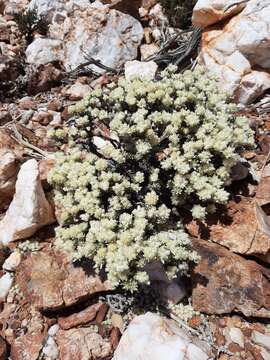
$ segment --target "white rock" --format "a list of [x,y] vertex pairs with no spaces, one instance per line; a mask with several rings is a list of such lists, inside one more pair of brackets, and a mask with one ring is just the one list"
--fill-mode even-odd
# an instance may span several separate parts
[[147,79],[149,80],[154,79],[158,68],[158,65],[153,61],[146,62],[142,62],[135,60],[134,61],[130,61],[126,62],[125,67],[125,78],[128,80],[135,79],[133,78]]
[[139,11],[139,14],[141,18],[143,18],[147,16],[148,14],[148,10],[146,8],[142,7],[140,7],[138,11]]
[[[50,39],[36,39],[33,43],[29,45],[26,51],[27,59],[28,63],[45,63],[56,60],[62,61],[67,70],[73,69],[85,62],[85,51],[91,57],[101,61],[106,66],[117,69],[123,66],[126,61],[132,60],[137,57],[137,51],[143,37],[143,29],[139,21],[132,17],[119,11],[106,7],[99,3],[92,4],[87,0],[71,0],[67,2],[63,0],[50,1],[40,0],[32,0],[31,7],[37,4],[39,13],[49,13],[52,20],[49,30]],[[103,70],[93,65],[92,69],[103,74]]]
[[236,94],[239,103],[244,104],[249,104],[251,103],[264,93],[266,90],[270,88],[270,74],[266,73],[267,72],[257,71],[253,70],[242,78],[241,81],[239,88]]
[[261,355],[263,358],[263,360],[270,360],[270,351],[265,350],[267,349],[262,348],[260,351]]
[[15,271],[16,269],[19,265],[21,261],[21,253],[15,250],[5,261],[3,265],[3,269],[9,271]]
[[141,45],[140,49],[141,55],[142,60],[144,60],[153,55],[157,53],[160,49],[158,45],[154,43],[150,44],[145,44]]
[[[244,8],[246,4],[244,3],[241,4],[242,0],[198,0],[193,10],[193,14],[192,19],[193,25],[199,27],[204,28],[215,23],[219,22],[219,21],[232,16],[239,12]],[[236,4],[236,5],[229,8],[231,4]]]
[[70,12],[76,9],[77,8],[84,9],[89,8],[90,4],[89,0],[31,0],[28,7],[31,9],[36,8],[38,13],[38,14],[47,16],[50,21],[55,14],[56,13],[61,13]]
[[254,330],[251,337],[253,342],[260,346],[261,346],[270,351],[270,336],[268,335],[263,334],[255,330]]
[[232,341],[237,344],[241,347],[244,348],[244,336],[242,332],[239,328],[234,327],[229,329],[229,335]]
[[[250,0],[243,11],[231,19],[227,24],[205,30],[202,39],[202,50],[198,61],[219,77],[220,83],[224,90],[229,92],[236,101],[243,105],[252,103],[255,99],[263,94],[270,86],[270,76],[268,72],[270,65],[270,2],[267,0]],[[260,66],[261,70],[256,69]]]
[[44,355],[48,357],[52,360],[54,360],[58,359],[59,353],[59,351],[57,345],[55,341],[52,337],[49,337],[45,345],[42,350]]
[[53,119],[50,123],[50,126],[56,125],[60,125],[62,122],[61,114],[62,113],[51,110],[48,110],[48,113],[52,115],[53,115]]
[[113,360],[165,360],[205,360],[210,359],[207,353],[207,345],[197,340],[192,339],[185,331],[177,326],[177,324],[172,321],[152,313],[148,313],[134,318],[124,333],[116,350],[114,355]]
[[55,324],[51,326],[48,331],[48,335],[52,337],[54,337],[58,331],[59,329],[59,325],[57,324]]
[[[132,60],[137,57],[137,51],[143,37],[143,29],[141,25],[137,20],[130,16],[122,13],[116,10],[100,9],[92,9],[83,11],[78,10],[73,13],[70,30],[65,39],[65,57],[64,64],[66,68],[73,68],[85,62],[85,54],[82,52],[86,50],[89,55],[101,61],[106,66],[116,69],[122,67],[126,61]],[[101,73],[105,71],[95,66],[91,67],[96,71]]]
[[62,41],[54,39],[42,38],[37,38],[27,47],[26,52],[26,59],[28,63],[39,65],[45,64],[56,61],[62,61],[63,59],[62,45]]
[[65,95],[67,95],[70,99],[71,100],[78,100],[82,99],[91,92],[91,87],[88,85],[87,84],[75,83],[70,88],[65,91]]
[[155,41],[160,41],[162,37],[162,34],[160,29],[159,28],[155,28],[154,30],[153,28],[152,35]]
[[16,192],[12,202],[3,219],[0,223],[0,241],[5,245],[14,240],[24,239],[33,235],[41,227],[52,223],[55,221],[54,214],[51,206],[46,199],[39,177],[38,162],[33,159],[24,163],[21,167],[16,184]]
[[0,299],[5,299],[9,292],[12,285],[13,281],[14,278],[12,274],[8,273],[5,273],[0,279]]
[[15,184],[18,170],[18,164],[16,156],[11,150],[5,149],[1,149],[0,152],[0,195],[1,193],[9,195],[13,194],[15,188]]

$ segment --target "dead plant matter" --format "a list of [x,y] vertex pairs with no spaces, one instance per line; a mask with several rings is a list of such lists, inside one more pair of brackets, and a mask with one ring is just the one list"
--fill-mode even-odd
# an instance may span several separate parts
[[160,0],[160,2],[164,9],[170,23],[173,27],[176,27],[182,29],[186,29],[190,27],[191,25],[191,18],[193,9],[197,1],[198,0]]

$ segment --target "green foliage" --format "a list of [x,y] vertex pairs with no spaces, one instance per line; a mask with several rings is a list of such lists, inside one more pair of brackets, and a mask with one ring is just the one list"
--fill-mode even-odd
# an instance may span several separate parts
[[42,16],[39,15],[36,8],[32,8],[34,9],[29,9],[24,12],[21,12],[17,14],[15,14],[14,19],[18,26],[20,32],[25,38],[27,42],[27,43],[31,43],[33,41],[34,33],[37,32],[41,34],[42,35],[46,35],[48,31],[48,23],[46,19],[46,17]]
[[185,29],[191,26],[191,18],[193,9],[197,1],[198,0],[160,0],[160,2],[164,9],[167,16],[172,26],[177,27],[183,29]]
[[[221,92],[215,80],[205,74],[201,68],[176,75],[174,66],[162,72],[159,81],[135,79],[131,81],[121,79],[102,88],[98,87],[87,97],[71,109],[74,114],[73,123],[68,133],[69,145],[67,153],[60,153],[56,164],[48,179],[55,186],[55,199],[60,225],[57,231],[57,245],[73,254],[74,259],[85,257],[92,259],[97,269],[105,268],[109,279],[115,285],[120,285],[129,290],[136,290],[138,283],[147,283],[148,278],[143,268],[149,263],[158,259],[163,263],[169,277],[173,277],[188,270],[189,263],[198,259],[181,224],[183,210],[192,212],[193,217],[203,218],[208,211],[214,211],[216,203],[225,204],[229,196],[223,186],[229,178],[231,169],[239,158],[240,151],[253,143],[253,135],[245,118],[234,116],[235,106],[227,103],[227,96]],[[62,130],[51,133],[64,141],[65,135]],[[98,132],[104,135],[100,139],[96,136]]]

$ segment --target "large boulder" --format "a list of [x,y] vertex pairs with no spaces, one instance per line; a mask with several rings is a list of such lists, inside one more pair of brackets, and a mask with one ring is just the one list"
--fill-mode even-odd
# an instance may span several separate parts
[[266,89],[270,88],[270,76],[269,72],[270,66],[270,4],[268,0],[250,0],[243,11],[227,22],[205,30],[202,39],[202,47],[199,62],[205,65],[209,70],[217,75],[224,90],[228,91],[234,98],[238,102],[242,104],[250,104],[259,96],[263,94]]
[[53,209],[47,200],[44,193],[39,176],[38,162],[33,159],[24,163],[21,167],[16,184],[16,193],[3,219],[0,223],[0,241],[5,245],[12,241],[23,239],[30,237],[39,229],[43,226],[54,223],[55,219]]
[[211,358],[208,353],[209,350],[205,343],[193,338],[175,323],[171,320],[159,316],[159,315],[152,313],[147,313],[144,315],[138,316],[132,320],[127,329],[124,333],[116,350],[114,355],[113,360],[136,360],[140,359],[149,360],[162,360],[166,359],[171,360],[177,359],[196,360],[206,360]]
[[[40,0],[34,0],[30,3],[30,7],[37,6],[38,12],[43,13],[48,12],[51,18],[51,23],[49,33],[50,39],[37,39],[26,49],[27,61],[30,63],[35,63],[44,64],[54,60],[62,61],[67,70],[73,69],[85,62],[85,53],[97,60],[101,60],[104,65],[113,68],[119,68],[123,66],[125,62],[136,58],[138,49],[143,37],[143,29],[139,21],[129,15],[120,12],[98,3],[91,4],[88,2],[81,0],[65,2],[60,0],[47,2]],[[92,68],[97,72],[105,72],[94,65]],[[47,46],[46,50],[42,50],[42,43],[45,47]],[[44,45],[46,40],[49,45]]]
[[109,342],[102,338],[100,334],[94,332],[93,328],[89,327],[82,327],[69,330],[59,330],[57,334],[56,341],[58,345],[59,349],[59,360],[91,360],[106,359],[110,358],[111,352],[111,347]]
[[16,280],[26,299],[38,309],[43,311],[50,310],[54,311],[62,308],[74,305],[84,300],[88,299],[96,293],[112,289],[110,284],[107,280],[103,281],[99,276],[94,273],[90,262],[87,263],[85,267],[74,265],[70,259],[64,253],[55,253],[46,249],[32,254],[25,257],[16,270]]
[[239,12],[245,7],[246,3],[243,2],[243,0],[198,0],[194,8],[193,13],[192,19],[193,25],[198,27],[203,28],[216,23],[224,19],[231,17]]

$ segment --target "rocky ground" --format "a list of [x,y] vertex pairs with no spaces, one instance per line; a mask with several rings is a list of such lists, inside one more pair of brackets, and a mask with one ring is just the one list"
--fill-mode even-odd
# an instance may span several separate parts
[[[221,1],[224,12],[211,1],[198,1],[193,14],[193,23],[204,29],[200,54],[197,60],[220,77],[222,85],[240,105],[239,111],[247,116],[256,135],[257,149],[245,153],[241,162],[235,167],[230,185],[231,198],[226,208],[220,208],[217,214],[200,223],[186,219],[186,227],[201,258],[188,279],[173,285],[159,275],[152,283],[165,297],[183,301],[183,312],[173,312],[166,317],[148,312],[154,308],[154,301],[148,293],[148,301],[136,317],[129,306],[130,300],[126,294],[118,295],[108,282],[94,273],[90,263],[74,264],[67,255],[56,250],[54,244],[55,211],[47,175],[54,162],[53,157],[59,146],[47,136],[48,130],[62,128],[69,120],[68,107],[85,96],[98,84],[106,84],[124,72],[127,78],[137,74],[154,77],[160,65],[160,57],[149,58],[162,50],[166,18],[156,0],[126,1],[50,0],[0,0],[0,239],[3,244],[0,249],[0,360],[68,360],[113,359],[118,360],[157,359],[270,359],[270,158],[270,116],[268,112],[268,95],[263,93],[270,88],[269,60],[270,50],[270,6],[267,1]],[[50,25],[45,35],[35,31],[30,42],[21,32],[16,21],[16,14],[36,6],[39,16],[46,15]],[[176,34],[178,30],[170,28],[169,33]],[[101,64],[93,62],[93,58],[101,60]]]

